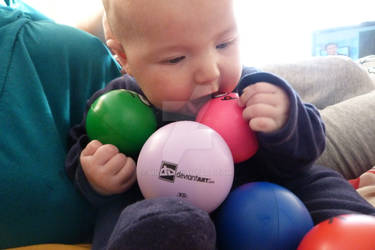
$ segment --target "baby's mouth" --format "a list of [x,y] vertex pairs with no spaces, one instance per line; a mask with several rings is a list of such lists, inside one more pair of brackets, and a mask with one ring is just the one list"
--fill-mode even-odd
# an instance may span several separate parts
[[222,96],[228,93],[224,92],[216,92],[211,94],[210,94],[194,99],[187,103],[187,105],[186,105],[189,111],[189,113],[196,115],[203,106],[210,100],[214,98]]
[[213,93],[205,95],[195,99],[188,101],[180,111],[181,112],[187,115],[197,115],[200,109],[210,100],[227,94],[227,92],[224,92],[218,91]]
[[211,98],[216,98],[227,95],[229,93],[227,92],[218,91],[216,92],[211,94]]
[[193,100],[190,102],[193,104],[198,108],[200,108],[210,100],[213,98],[213,94],[208,94],[210,95],[206,95]]

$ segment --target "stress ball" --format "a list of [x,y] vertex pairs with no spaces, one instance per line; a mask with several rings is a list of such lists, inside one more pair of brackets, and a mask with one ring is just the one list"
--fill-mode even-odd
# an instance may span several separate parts
[[359,214],[348,214],[346,215],[340,215],[324,221],[317,225],[306,234],[299,246],[297,250],[352,250],[356,249],[367,250],[371,250],[375,249],[375,218],[374,216]]
[[234,174],[234,164],[230,150],[225,142],[219,134],[209,127],[194,121],[179,121],[171,123],[160,128],[150,136],[142,148],[139,155],[137,163],[137,176],[138,184],[142,193],[145,198],[150,198],[168,196],[179,197],[204,210],[211,212],[221,204],[228,194],[232,185]]
[[238,104],[238,100],[239,98],[237,93],[230,93],[225,95],[216,97],[207,102],[200,110],[196,118],[196,121],[206,125],[217,131],[224,139],[228,145],[232,153],[235,164],[248,159],[255,154],[258,149],[258,143],[255,134],[250,128],[248,122],[243,119],[242,114],[243,109]]
[[92,104],[87,114],[86,125],[87,134],[91,140],[98,140],[104,144],[112,144],[118,147],[121,152],[130,155],[134,155],[138,154],[145,141],[157,128],[157,124],[155,116],[151,108],[143,97],[134,92],[122,89],[117,90],[113,90],[102,95]]
[[238,187],[232,191],[219,209],[216,224],[218,241],[220,249],[252,249],[256,250],[260,249],[265,250],[295,250],[305,234],[313,227],[313,221],[308,211],[302,202],[291,192],[285,188],[275,184],[267,182],[252,182]]

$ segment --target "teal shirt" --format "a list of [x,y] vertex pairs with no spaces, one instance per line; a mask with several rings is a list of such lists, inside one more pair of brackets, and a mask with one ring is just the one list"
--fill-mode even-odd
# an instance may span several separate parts
[[34,18],[33,15],[6,7],[0,7],[0,188],[0,249],[40,243],[75,243],[88,241],[94,223],[95,211],[82,197],[68,178],[64,169],[64,163],[67,150],[67,135],[71,126],[80,122],[88,98],[97,90],[104,87],[110,80],[120,75],[117,65],[104,45],[96,38],[82,31],[66,26],[57,24],[50,20]]

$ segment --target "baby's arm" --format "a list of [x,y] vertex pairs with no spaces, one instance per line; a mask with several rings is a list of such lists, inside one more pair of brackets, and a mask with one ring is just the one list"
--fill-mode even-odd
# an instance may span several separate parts
[[[250,119],[249,126],[256,131],[256,135],[260,146],[255,158],[264,164],[265,168],[264,170],[268,176],[274,176],[279,178],[283,176],[287,178],[294,176],[298,170],[311,166],[324,150],[325,144],[325,128],[318,111],[314,106],[308,103],[303,103],[298,95],[285,80],[269,73],[261,72],[247,72],[245,71],[237,88],[240,95],[240,104],[245,105],[243,114],[246,119]],[[253,88],[258,89],[255,92]],[[256,100],[251,101],[252,98]]]
[[[121,188],[115,190],[113,186],[108,189],[108,186],[104,187],[93,180],[96,179],[90,175],[97,175],[99,171],[105,171],[108,170],[103,168],[99,170],[99,168],[88,169],[84,170],[82,164],[87,165],[83,163],[89,159],[89,163],[93,159],[96,151],[96,142],[92,145],[94,149],[89,150],[88,145],[91,143],[86,132],[86,119],[87,113],[92,103],[103,94],[116,89],[128,89],[134,91],[139,92],[138,88],[135,84],[133,79],[128,77],[123,76],[114,80],[103,89],[98,91],[88,100],[85,113],[81,123],[74,126],[70,131],[69,136],[68,149],[65,165],[66,172],[68,176],[86,199],[96,206],[100,206],[106,204],[119,197],[119,195],[102,195],[108,193],[117,193]],[[131,175],[130,171],[131,167],[126,166],[129,175],[125,174],[122,178],[127,180],[126,182],[129,186],[124,185],[123,190],[127,190],[127,188],[136,189],[136,185],[131,185],[133,179],[128,179],[125,175],[130,177]],[[129,199],[133,199],[136,192],[129,190],[126,192]],[[130,164],[132,160],[127,158],[126,164]],[[83,150],[88,150],[86,153],[82,154]],[[104,149],[110,147],[105,145]],[[91,172],[97,171],[98,172],[92,173]],[[123,194],[121,194],[121,195],[123,199]],[[89,166],[84,167],[89,168]]]
[[85,147],[80,156],[81,165],[87,179],[93,189],[101,195],[109,195],[118,194],[127,191],[136,181],[136,171],[135,163],[133,159],[122,154],[114,145],[108,144],[104,145],[97,140],[93,140]]

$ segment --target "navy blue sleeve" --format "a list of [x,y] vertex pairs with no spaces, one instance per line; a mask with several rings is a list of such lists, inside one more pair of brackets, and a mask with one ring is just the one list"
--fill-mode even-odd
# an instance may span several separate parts
[[103,94],[116,89],[128,89],[140,93],[140,89],[136,84],[133,78],[126,75],[115,79],[109,83],[106,87],[98,91],[87,101],[84,115],[81,123],[72,128],[69,133],[69,140],[68,151],[65,163],[65,169],[69,178],[73,181],[75,185],[81,192],[86,199],[96,207],[106,204],[119,197],[119,195],[103,196],[97,193],[90,185],[82,169],[80,162],[80,155],[82,151],[90,141],[87,135],[85,126],[87,113],[92,103]]
[[286,124],[280,130],[270,133],[264,133],[260,132],[256,133],[260,146],[257,157],[267,169],[267,174],[277,178],[288,178],[293,176],[299,171],[306,167],[310,167],[321,154],[325,147],[325,127],[318,111],[312,104],[304,103],[298,95],[286,81],[279,77],[269,73],[250,71],[243,73],[241,80],[237,87],[237,91],[241,95],[244,88],[252,84],[259,82],[267,82],[278,86],[284,90],[287,94],[290,102],[289,117]]

